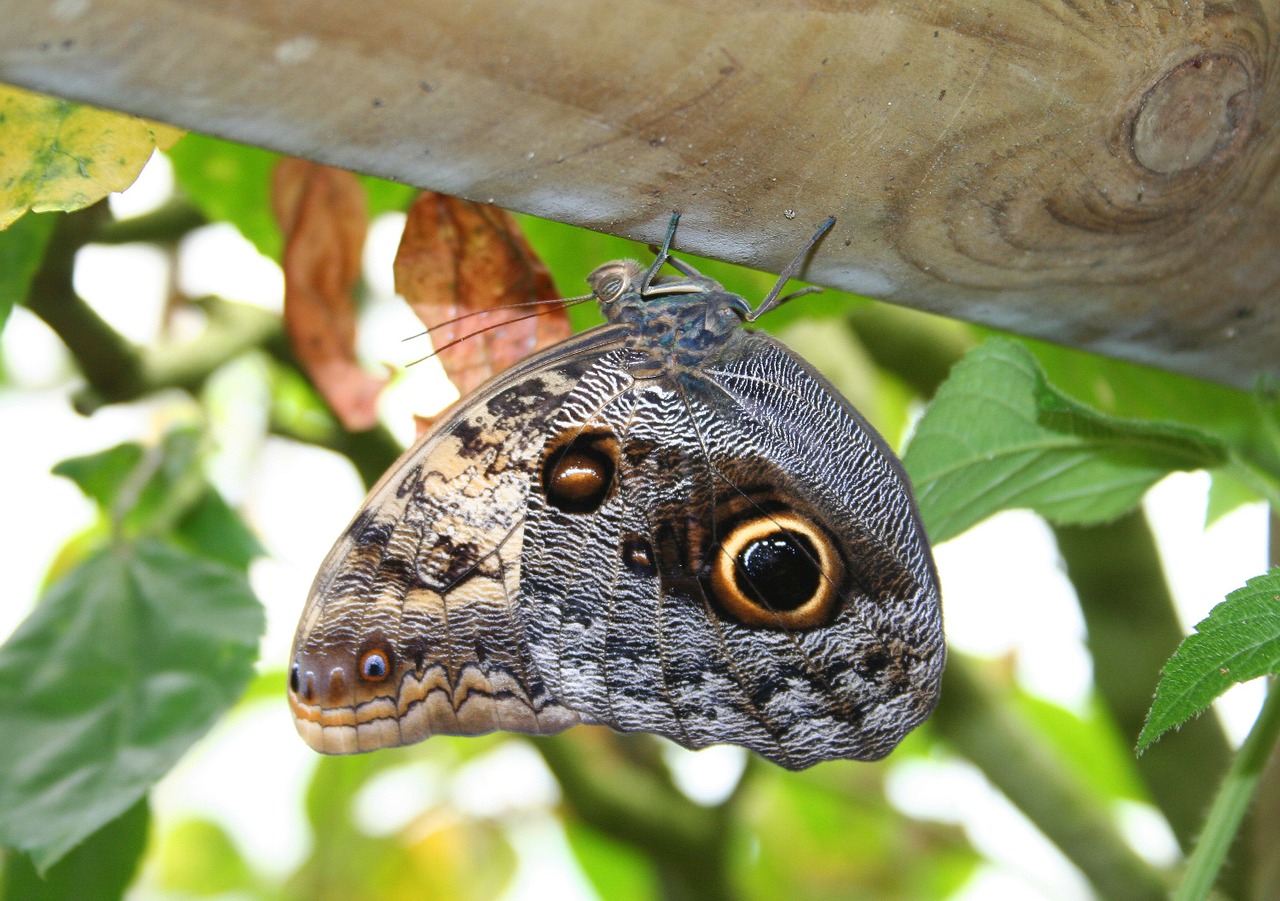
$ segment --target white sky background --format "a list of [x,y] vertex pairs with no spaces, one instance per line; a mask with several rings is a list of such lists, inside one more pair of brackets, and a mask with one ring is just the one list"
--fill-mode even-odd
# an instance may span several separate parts
[[[74,372],[58,340],[28,310],[16,308],[1,339],[11,385],[0,388],[0,421],[8,438],[0,476],[6,592],[0,611],[0,638],[8,635],[32,606],[45,572],[62,543],[92,521],[93,509],[71,482],[49,473],[56,461],[134,440],[150,440],[195,409],[180,393],[80,417],[69,408]],[[1091,682],[1082,621],[1047,527],[1030,513],[1000,515],[935,550],[944,589],[948,642],[957,650],[988,656],[1013,656],[1019,682],[1033,692],[1079,710]],[[214,425],[223,444],[213,475],[230,500],[247,504],[247,515],[271,554],[253,566],[250,577],[269,614],[261,668],[283,670],[297,618],[315,569],[362,499],[361,483],[345,460],[321,450],[237,433],[226,422],[263,416],[254,372],[232,368],[217,387],[229,411]],[[233,832],[243,852],[263,871],[283,877],[307,851],[301,796],[316,758],[293,733],[281,686],[279,703],[259,705],[227,719],[194,749],[157,791],[153,805],[161,829],[189,815],[211,816]],[[911,813],[962,824],[990,862],[958,897],[964,900],[1079,901],[1093,897],[1081,877],[972,766],[959,759],[898,766],[890,784],[892,801]],[[419,770],[380,777],[364,799],[385,819],[412,815],[426,800],[446,794],[458,808],[478,812],[519,811],[512,837],[522,862],[508,899],[544,898],[550,890],[569,901],[593,897],[549,811],[557,790],[536,754],[516,742],[475,763],[447,786],[429,784]],[[1171,476],[1151,491],[1146,504],[1186,629],[1231,591],[1266,569],[1266,511],[1261,505],[1243,509],[1203,531],[1208,477],[1201,473]],[[77,288],[107,320],[134,342],[148,343],[157,335],[168,276],[166,257],[152,247],[88,248],[77,265]],[[281,273],[228,226],[213,226],[192,237],[181,250],[187,290],[281,309]],[[386,360],[398,366],[422,354],[400,340],[421,328],[391,293],[391,265],[402,219],[391,215],[374,224],[366,257],[366,276],[380,299],[369,305],[361,330],[361,349],[371,366]],[[721,747],[694,754],[673,748],[671,758],[689,795],[710,800],[726,792],[741,770],[741,752]],[[451,399],[429,366],[417,366],[386,397],[383,417],[404,442],[412,436],[411,411],[427,413]],[[1170,860],[1172,839],[1159,817],[1135,804],[1120,817],[1135,846],[1158,864]],[[147,209],[172,188],[166,162],[150,164],[139,184],[113,205],[120,216]],[[1248,729],[1261,701],[1260,685],[1234,689],[1217,709],[1237,743]]]

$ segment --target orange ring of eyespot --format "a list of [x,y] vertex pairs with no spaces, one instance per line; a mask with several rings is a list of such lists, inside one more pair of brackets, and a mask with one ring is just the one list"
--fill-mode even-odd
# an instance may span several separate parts
[[[781,512],[739,523],[720,544],[710,574],[710,586],[715,598],[724,610],[744,625],[771,628],[798,629],[812,628],[828,622],[834,612],[838,598],[838,589],[843,580],[843,563],[828,534],[813,523],[791,512]],[[738,557],[751,542],[760,540],[782,531],[792,532],[806,537],[816,552],[819,581],[817,589],[809,600],[792,609],[770,609],[744,594],[737,584],[736,565]]]
[[[369,682],[382,682],[389,676],[391,667],[388,654],[381,649],[375,648],[367,651],[362,654],[359,661],[358,671],[362,679]],[[366,668],[367,662],[374,656],[380,658],[384,669],[380,675],[369,675]]]

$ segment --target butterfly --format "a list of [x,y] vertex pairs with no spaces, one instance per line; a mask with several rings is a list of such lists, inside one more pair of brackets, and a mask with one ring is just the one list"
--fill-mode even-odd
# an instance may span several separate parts
[[[677,213],[651,266],[627,259],[600,266],[587,279],[607,323],[531,356],[462,399],[415,443],[376,485],[317,573],[296,634],[287,691],[298,732],[317,751],[341,754],[415,742],[437,734],[470,735],[500,730],[549,735],[581,722],[662,735],[688,748],[734,742],[792,770],[833,758],[879,759],[928,716],[937,700],[945,657],[939,589],[930,549],[903,468],[871,426],[814,368],[775,339],[744,327],[793,296],[781,292],[835,220],[825,222],[757,308],[670,255]],[[668,262],[679,274],[658,274]]]

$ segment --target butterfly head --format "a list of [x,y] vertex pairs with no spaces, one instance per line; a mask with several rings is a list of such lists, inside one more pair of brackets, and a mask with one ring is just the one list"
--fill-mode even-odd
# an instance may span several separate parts
[[721,344],[739,330],[750,314],[750,306],[744,299],[727,291],[717,282],[681,265],[678,276],[655,276],[652,266],[647,270],[634,260],[620,260],[598,268],[587,278],[603,314],[611,323],[631,326],[637,348],[650,351],[665,360],[673,359],[693,364],[702,359],[710,349]]

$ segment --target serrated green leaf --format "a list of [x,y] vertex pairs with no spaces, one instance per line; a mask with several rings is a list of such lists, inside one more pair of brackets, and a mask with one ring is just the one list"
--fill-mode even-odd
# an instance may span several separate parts
[[904,458],[931,539],[942,542],[1002,509],[1029,508],[1062,525],[1107,522],[1133,509],[1150,486],[1171,471],[1214,467],[1226,461],[1226,449],[1212,436],[1178,424],[1121,419],[1091,409],[1052,388],[1030,352],[1014,341],[990,340],[972,351],[955,367],[922,418]]
[[180,130],[116,112],[106,111],[0,84],[0,166],[0,229],[6,228],[28,211],[78,210],[132,184],[158,145],[162,149],[182,135]]
[[1267,573],[1249,580],[1244,587],[1230,593],[1181,643],[1164,668],[1151,709],[1138,740],[1137,749],[1140,754],[1165,732],[1180,725],[1201,712],[1231,685],[1269,674],[1280,673],[1280,568],[1274,568]]
[[60,861],[41,875],[25,855],[14,854],[5,862],[2,898],[14,901],[120,901],[132,879],[145,846],[150,817],[145,797],[120,816],[103,826]]
[[55,584],[0,651],[0,732],[6,744],[0,758],[0,843],[29,852],[39,870],[47,869],[94,832],[135,804],[240,695],[250,678],[265,617],[242,572],[159,540],[113,546],[91,557]]
[[30,215],[24,217],[0,234],[0,331],[4,327],[14,305],[25,301],[33,278],[39,269],[56,221],[54,215]]

